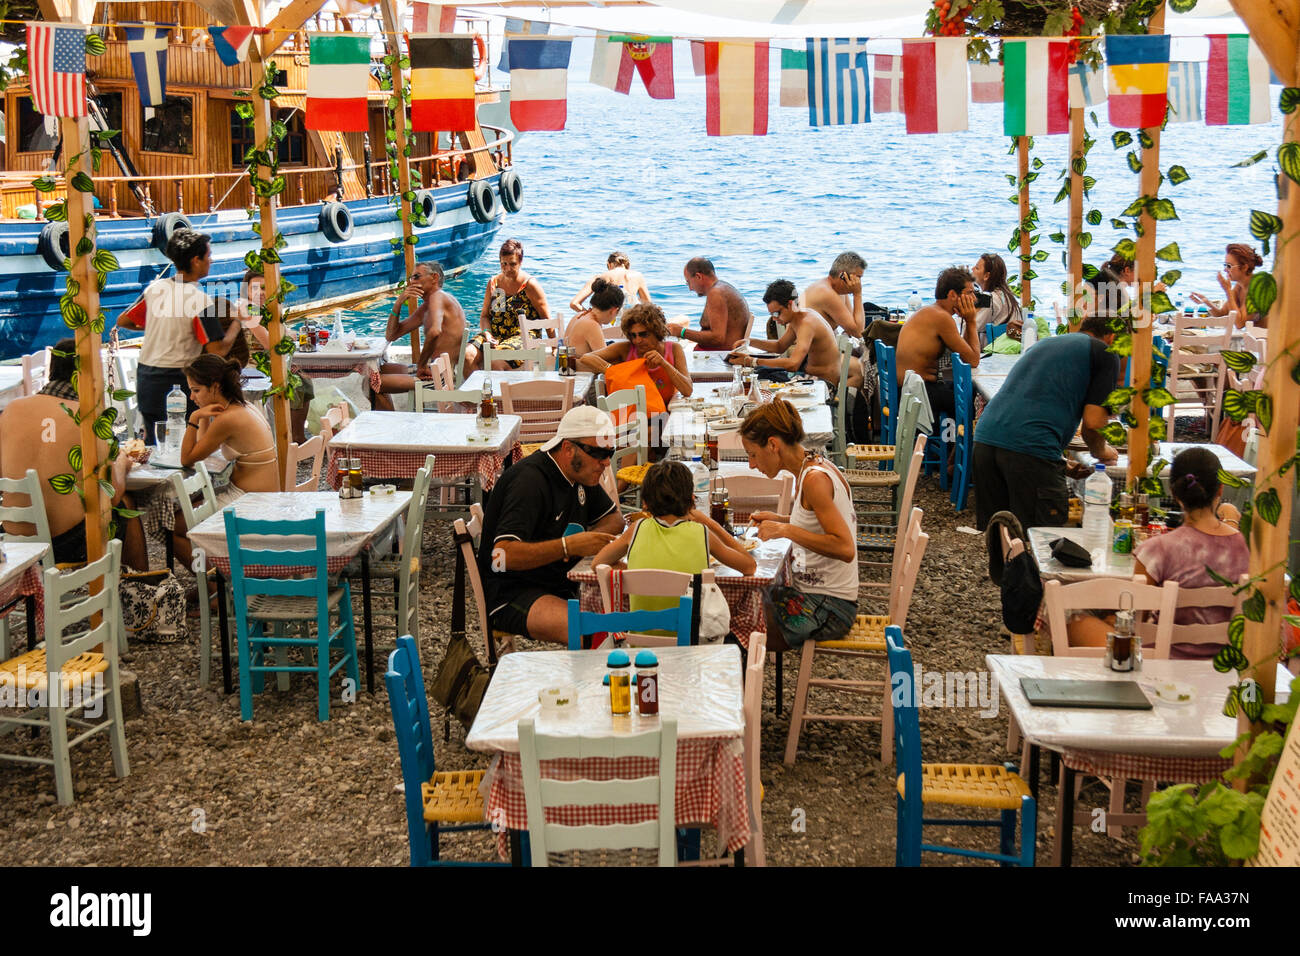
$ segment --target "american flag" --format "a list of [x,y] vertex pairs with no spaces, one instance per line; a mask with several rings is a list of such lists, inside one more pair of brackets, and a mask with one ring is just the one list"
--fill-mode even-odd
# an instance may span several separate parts
[[28,37],[29,74],[33,101],[37,110],[46,115],[58,117],[85,117],[88,113],[85,73],[86,69],[85,43],[87,27],[33,23],[27,23]]

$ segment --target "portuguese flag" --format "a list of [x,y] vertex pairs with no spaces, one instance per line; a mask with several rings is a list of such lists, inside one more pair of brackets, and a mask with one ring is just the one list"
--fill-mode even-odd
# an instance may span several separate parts
[[308,38],[310,55],[306,97],[305,127],[316,130],[363,132],[368,131],[367,100],[370,60],[370,38],[365,35],[329,33],[311,33]]
[[411,122],[414,131],[466,131],[475,129],[475,85],[472,36],[466,35],[452,36],[428,35],[411,36],[409,44],[411,69]]

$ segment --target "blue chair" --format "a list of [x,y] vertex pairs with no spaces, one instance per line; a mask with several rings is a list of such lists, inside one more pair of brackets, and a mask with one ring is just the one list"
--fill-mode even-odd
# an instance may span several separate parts
[[986,324],[985,328],[986,340],[986,347],[990,346],[1000,337],[1006,333],[1008,323],[1000,324]]
[[972,478],[972,465],[974,420],[972,367],[958,356],[953,355],[953,364],[956,416],[954,432],[955,443],[954,466],[951,483],[950,499],[958,513],[965,508]]
[[479,788],[484,776],[484,770],[436,772],[428,704],[415,641],[409,634],[397,638],[397,647],[389,656],[387,671],[384,676],[402,768],[411,866],[456,865],[475,865],[479,864],[444,862],[439,859],[439,837],[441,833],[489,829]]
[[581,611],[579,601],[571,598],[568,603],[568,650],[583,650],[583,638],[597,633],[624,631],[643,632],[655,630],[672,632],[676,634],[678,646],[689,646],[692,642],[692,599],[684,596],[677,607],[656,611],[613,612],[607,613]]
[[[894,715],[894,737],[898,764],[896,866],[920,866],[922,851],[993,860],[1005,865],[1034,866],[1036,839],[1036,803],[1025,781],[1015,772],[1014,765],[922,764],[920,750],[920,735],[916,699],[918,695],[910,652],[904,648],[901,628],[892,625],[885,628]],[[975,826],[1000,827],[1000,853],[922,844],[922,829],[924,824],[948,826]],[[975,819],[923,818],[923,806],[930,803],[1000,810],[999,820]],[[1021,841],[1018,854],[1015,850],[1016,812],[1020,814]]]
[[876,339],[874,343],[879,387],[879,394],[882,416],[881,414],[880,444],[895,445],[898,419],[898,384],[895,372],[895,349]]
[[[288,673],[316,673],[318,681],[318,720],[329,719],[329,684],[334,674],[343,667],[354,688],[360,687],[349,583],[345,579],[340,587],[329,587],[324,512],[318,508],[313,519],[263,520],[238,517],[233,506],[223,510],[229,555],[233,600],[236,610],[236,637],[240,684],[241,718],[246,721],[253,719],[252,694],[263,690],[263,675],[269,672]],[[285,539],[304,536],[315,540],[310,550],[282,548],[254,550],[241,545],[243,535]],[[248,567],[268,568],[285,567],[310,569],[310,576],[289,578],[251,576]],[[316,664],[289,665],[283,652],[294,646],[315,650]],[[292,638],[285,636],[286,625],[293,623],[309,626],[315,620],[316,637]],[[331,632],[329,625],[331,610],[337,614],[340,624]],[[341,659],[331,667],[330,657],[333,650],[342,651]],[[266,663],[268,649],[277,657],[277,663]],[[273,624],[273,636],[266,637],[263,625]]]

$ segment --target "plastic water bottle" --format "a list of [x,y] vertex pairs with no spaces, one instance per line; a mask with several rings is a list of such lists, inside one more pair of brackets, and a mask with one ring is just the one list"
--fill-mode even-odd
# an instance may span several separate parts
[[693,455],[688,466],[693,476],[695,505],[698,509],[707,514],[710,508],[710,474],[708,468],[703,464],[701,455]]
[[1090,551],[1107,548],[1110,536],[1111,524],[1109,511],[1112,488],[1112,483],[1106,472],[1106,464],[1097,462],[1094,473],[1087,480],[1084,487],[1084,510],[1082,526],[1085,539],[1085,547]]
[[165,406],[167,417],[166,448],[170,452],[179,450],[182,442],[182,437],[186,424],[187,397],[184,391],[177,385],[173,385],[165,400]]
[[342,317],[343,313],[341,309],[334,311],[334,317],[333,326],[331,334],[331,340],[341,346],[344,333]]
[[1021,349],[1022,353],[1026,351],[1036,342],[1037,336],[1037,325],[1033,311],[1026,311],[1022,326]]
[[909,313],[914,313],[920,310],[923,305],[923,301],[917,290],[913,290],[907,301]]

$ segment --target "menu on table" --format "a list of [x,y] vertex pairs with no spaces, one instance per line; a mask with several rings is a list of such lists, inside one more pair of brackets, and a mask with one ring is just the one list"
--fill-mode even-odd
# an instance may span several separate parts
[[1262,813],[1259,849],[1255,858],[1246,864],[1252,866],[1300,866],[1300,733],[1296,733],[1293,724],[1279,760]]

